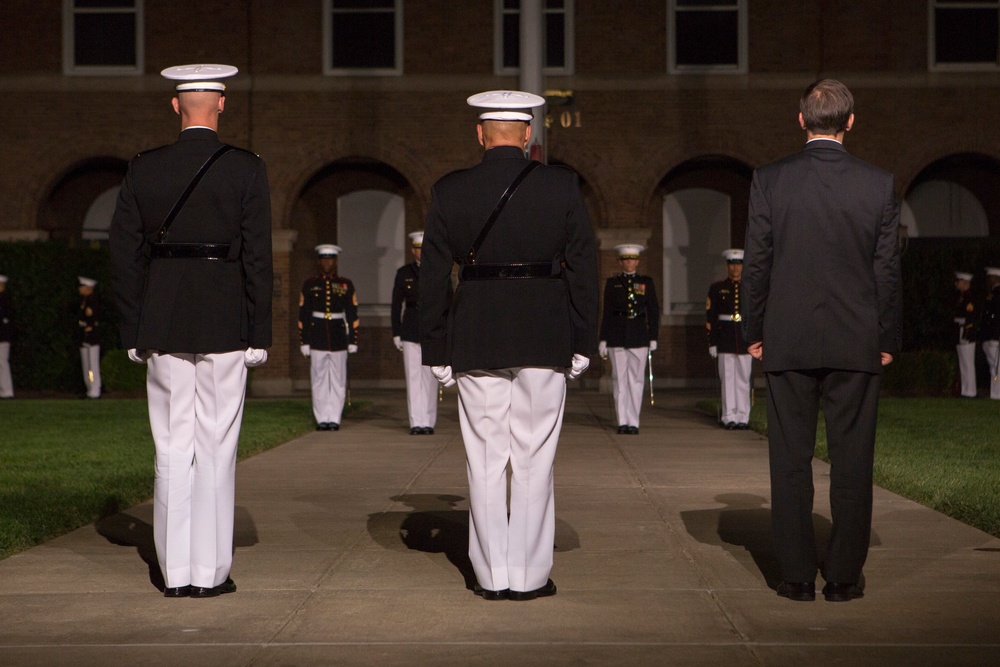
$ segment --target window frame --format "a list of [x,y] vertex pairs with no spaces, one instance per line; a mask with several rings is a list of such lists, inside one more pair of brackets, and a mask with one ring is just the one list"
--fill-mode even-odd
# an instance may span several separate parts
[[993,62],[937,63],[936,20],[936,9],[944,7],[953,9],[996,8],[998,12],[998,24],[1000,24],[1000,0],[968,0],[964,2],[939,2],[939,0],[928,0],[928,72],[993,72],[1000,71],[1000,37],[998,37],[998,45],[997,56]]
[[[144,35],[145,31],[144,10],[144,0],[133,0],[133,7],[131,11],[118,7],[92,8],[77,8],[74,0],[63,0],[62,48],[63,74],[71,76],[111,76],[142,75],[144,71]],[[78,13],[84,14],[113,13],[134,13],[136,28],[135,36],[135,66],[107,65],[77,65],[75,61],[75,18]]]
[[[393,67],[369,68],[356,68],[335,67],[333,63],[333,41],[331,17],[334,11],[334,0],[323,0],[322,7],[322,29],[323,33],[322,60],[322,70],[324,75],[329,76],[359,77],[364,76],[403,76],[403,49],[404,41],[403,0],[393,0],[394,26],[394,42],[395,50]],[[372,10],[353,10],[358,13]],[[352,10],[344,10],[346,14]]]
[[[570,76],[575,74],[575,0],[563,0],[564,4],[562,10],[549,10],[544,7],[543,1],[543,20],[545,14],[563,13],[564,19],[564,65],[560,67],[543,67],[543,74],[551,76]],[[504,8],[504,0],[493,0],[494,8],[494,74],[498,76],[515,76],[520,74],[521,67],[507,67],[503,66],[504,44],[504,16],[515,12]],[[545,28],[543,24],[543,38],[545,34]],[[516,12],[519,17],[520,7]]]
[[[748,73],[748,0],[732,0],[725,6],[714,6],[710,4],[678,9],[677,0],[667,0],[667,70],[669,74],[676,75],[699,74],[732,74],[739,75]],[[707,11],[735,11],[737,15],[737,63],[733,65],[677,65],[676,16],[677,12],[694,11]],[[735,1],[735,7],[729,6]]]

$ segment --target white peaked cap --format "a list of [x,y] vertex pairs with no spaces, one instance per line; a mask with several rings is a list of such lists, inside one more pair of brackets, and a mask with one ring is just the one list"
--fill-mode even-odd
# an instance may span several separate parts
[[727,249],[721,255],[729,262],[742,262],[744,258],[744,250],[740,249]]
[[411,245],[415,247],[421,247],[424,235],[424,231],[416,231],[407,234],[411,241]]
[[644,246],[637,244],[622,244],[615,246],[615,250],[617,251],[620,258],[638,258],[640,254],[645,248]]
[[1000,276],[1000,268],[996,267],[986,267],[985,269],[986,275],[993,276]]
[[79,285],[93,287],[97,285],[97,281],[87,277],[78,276]]
[[316,245],[314,249],[319,257],[334,257],[340,254],[342,250],[339,246],[331,244]]
[[960,272],[956,271],[954,275],[956,280],[960,280],[971,281],[973,278],[973,274],[965,272]]
[[175,85],[176,92],[199,92],[208,91],[224,93],[226,87],[219,79],[227,78],[235,75],[239,70],[234,66],[218,64],[193,64],[169,67],[162,70],[161,74],[164,78],[180,82]]
[[544,98],[529,92],[505,90],[498,90],[479,93],[467,98],[467,103],[473,107],[484,109],[479,115],[480,120],[520,121],[529,122],[533,119],[531,109],[545,104]]

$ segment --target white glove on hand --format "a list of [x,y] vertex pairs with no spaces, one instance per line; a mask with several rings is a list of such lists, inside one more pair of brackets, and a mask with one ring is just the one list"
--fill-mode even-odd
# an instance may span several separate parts
[[451,366],[432,366],[431,369],[432,373],[444,387],[449,387],[455,385],[456,383],[455,379],[454,379]]
[[150,355],[148,351],[144,350],[140,351],[134,348],[132,348],[127,350],[128,358],[133,362],[145,365]]
[[306,344],[302,344],[304,345],[300,345],[300,351],[303,357],[309,357],[310,355],[310,346]]
[[649,351],[651,352],[656,351],[657,347],[657,341],[652,341],[652,339],[649,343]]
[[709,348],[709,352],[710,356],[714,359],[717,359],[718,354],[717,347],[718,346],[710,346]]
[[403,349],[402,341],[400,336],[393,336],[392,340],[397,350],[402,351]]
[[607,359],[607,345],[606,341],[601,340],[599,343],[598,349],[599,355],[602,359]]
[[347,350],[349,354],[353,354],[357,352],[359,347],[355,344],[349,344]]
[[247,348],[244,357],[245,365],[248,369],[262,365],[267,361],[268,355],[267,351],[263,349]]
[[571,365],[566,371],[566,375],[570,380],[574,380],[578,378],[588,369],[590,362],[589,357],[579,354],[574,354],[571,361]]

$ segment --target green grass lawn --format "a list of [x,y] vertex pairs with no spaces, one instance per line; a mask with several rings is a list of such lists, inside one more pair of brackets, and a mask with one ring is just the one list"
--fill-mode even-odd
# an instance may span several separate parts
[[[1000,438],[997,433],[1000,426],[1000,404],[994,401],[951,398],[882,398],[880,402],[874,469],[875,484],[996,536],[1000,538]],[[756,401],[751,416],[751,428],[766,435],[766,405],[764,401]],[[817,437],[816,456],[828,462],[824,424],[821,414]],[[719,401],[704,401],[698,406],[714,415]]]

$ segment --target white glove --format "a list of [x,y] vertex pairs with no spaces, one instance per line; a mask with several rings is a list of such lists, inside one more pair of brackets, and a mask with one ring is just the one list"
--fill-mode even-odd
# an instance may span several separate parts
[[397,350],[402,351],[403,349],[402,341],[400,336],[393,336],[392,340]]
[[657,341],[650,340],[649,345],[649,351],[652,352],[656,350],[657,348]]
[[601,340],[599,343],[598,349],[599,355],[602,359],[607,359],[607,345],[606,341]]
[[244,356],[245,365],[248,369],[262,365],[267,361],[268,355],[267,351],[263,349],[247,348]]
[[709,348],[709,352],[710,356],[714,359],[717,359],[718,352],[717,350],[717,346],[710,346]]
[[136,363],[142,364],[146,364],[147,361],[150,355],[148,351],[144,350],[140,351],[134,348],[131,348],[127,350],[128,358],[132,361]]
[[355,344],[349,344],[347,350],[349,354],[353,354],[357,352],[359,347]]
[[431,369],[432,373],[444,387],[448,387],[453,386],[456,382],[453,375],[451,366],[432,366]]
[[304,345],[300,345],[300,351],[303,357],[309,357],[310,355],[310,346],[306,344],[302,344]]
[[566,375],[570,380],[574,380],[578,378],[588,369],[590,362],[589,357],[579,354],[574,354],[571,361],[571,365],[566,371]]

